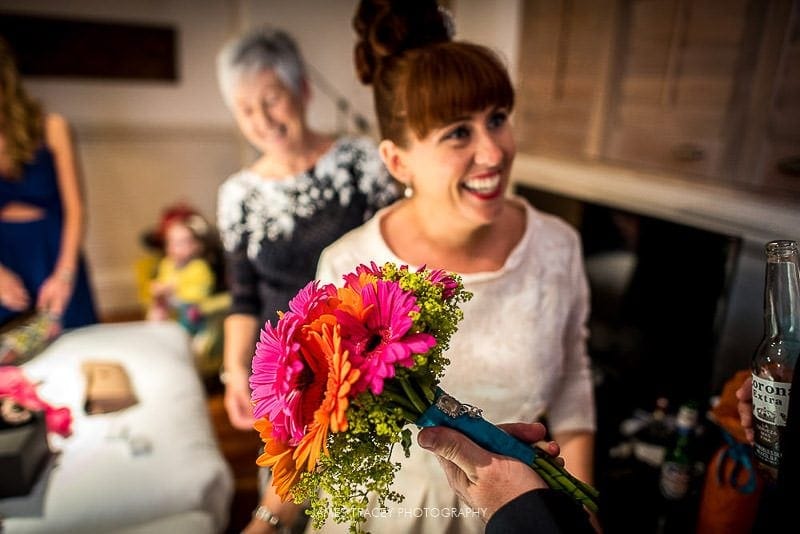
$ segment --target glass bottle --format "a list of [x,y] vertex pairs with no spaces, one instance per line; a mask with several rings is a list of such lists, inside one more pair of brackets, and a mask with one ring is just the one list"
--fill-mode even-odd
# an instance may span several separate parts
[[674,443],[667,452],[662,465],[659,482],[659,488],[663,497],[668,500],[681,500],[688,494],[694,465],[694,441],[698,416],[698,409],[691,404],[685,404],[680,407],[676,420],[676,434]]
[[672,444],[667,452],[660,470],[658,484],[661,497],[659,514],[656,529],[656,534],[673,534],[691,532],[691,527],[695,521],[696,507],[691,494],[697,453],[696,441],[698,417],[698,411],[694,404],[688,403],[680,406],[676,419],[676,433]]
[[647,415],[647,424],[636,433],[632,442],[634,458],[657,469],[661,466],[672,437],[668,421],[667,410],[669,403],[668,399],[664,397],[659,397],[656,402],[656,406],[652,413]]
[[667,420],[667,412],[669,405],[669,400],[665,397],[659,397],[656,401],[656,405],[652,415],[652,420],[649,426],[648,432],[651,437],[652,442],[662,445],[666,448],[671,437],[672,431]]
[[777,479],[778,467],[781,461],[783,434],[787,420],[791,383],[800,348],[800,262],[798,258],[798,246],[796,241],[780,240],[766,244],[766,273],[764,307],[765,334],[752,359],[753,425],[755,436],[753,451],[760,467],[773,480]]

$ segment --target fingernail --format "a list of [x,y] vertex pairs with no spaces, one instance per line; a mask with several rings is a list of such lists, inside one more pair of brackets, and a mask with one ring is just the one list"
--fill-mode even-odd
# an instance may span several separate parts
[[418,435],[418,443],[422,448],[429,449],[433,446],[435,439],[434,432],[436,431],[431,428],[427,428],[421,430]]

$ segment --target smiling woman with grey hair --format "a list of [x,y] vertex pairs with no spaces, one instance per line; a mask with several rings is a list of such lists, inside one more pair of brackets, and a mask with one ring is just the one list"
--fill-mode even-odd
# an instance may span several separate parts
[[225,101],[229,108],[234,107],[234,93],[239,83],[245,78],[264,70],[273,70],[282,83],[296,96],[301,96],[306,82],[305,64],[293,39],[282,30],[261,27],[245,35],[241,38],[230,41],[219,54],[217,60],[218,80]]
[[[365,138],[322,134],[309,127],[306,118],[310,89],[302,57],[293,39],[283,31],[260,26],[224,45],[217,59],[219,83],[224,98],[245,138],[260,154],[252,163],[232,175],[221,185],[218,195],[218,225],[224,246],[233,302],[224,326],[224,360],[225,406],[232,426],[245,430],[252,429],[253,421],[250,399],[249,378],[251,361],[259,331],[265,321],[277,321],[277,311],[286,310],[289,299],[314,277],[321,250],[351,229],[360,225],[378,209],[391,203],[397,196],[395,185],[382,164],[373,141]],[[266,497],[244,532],[268,532],[270,528]]]

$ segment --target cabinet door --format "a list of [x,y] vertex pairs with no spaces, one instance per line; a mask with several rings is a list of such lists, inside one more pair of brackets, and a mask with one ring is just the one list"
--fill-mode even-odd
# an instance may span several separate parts
[[749,152],[754,165],[742,165],[738,174],[738,181],[780,194],[792,194],[796,199],[800,193],[800,1],[795,0],[790,6],[775,5],[769,14],[766,35],[772,36],[773,43],[765,39],[763,56],[777,59],[773,62],[766,62],[761,75],[775,82],[762,84],[770,90],[764,109],[755,102],[751,109],[751,126],[752,148]]
[[610,0],[526,0],[523,5],[519,62],[519,85],[515,123],[519,149],[525,152],[563,156],[579,156],[592,155],[596,150],[597,139],[595,134],[602,123],[602,109],[607,61],[611,48],[613,23],[616,1]]
[[631,0],[622,4],[617,32],[616,72],[612,80],[611,98],[604,137],[603,155],[609,160],[644,165],[682,174],[693,174],[722,179],[736,155],[726,150],[739,109],[746,102],[750,80],[743,75],[752,71],[757,57],[753,50],[760,36],[765,2],[750,2],[746,0]]
[[557,157],[596,159],[629,167],[639,167],[690,180],[709,180],[772,195],[800,196],[800,0],[524,0],[520,41],[518,99],[515,124],[520,151]]

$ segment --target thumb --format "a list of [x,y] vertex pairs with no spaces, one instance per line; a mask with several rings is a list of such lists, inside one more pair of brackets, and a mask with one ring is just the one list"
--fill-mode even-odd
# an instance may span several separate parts
[[477,445],[460,432],[446,427],[429,427],[421,430],[418,435],[418,442],[420,446],[455,464],[472,480],[476,479],[476,466],[488,464],[491,460],[491,454]]

